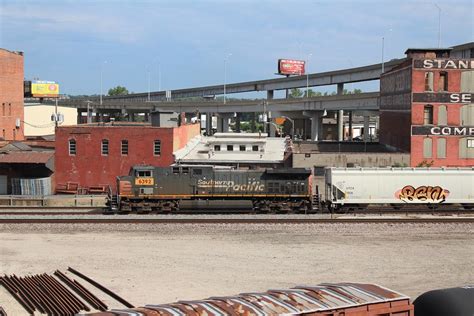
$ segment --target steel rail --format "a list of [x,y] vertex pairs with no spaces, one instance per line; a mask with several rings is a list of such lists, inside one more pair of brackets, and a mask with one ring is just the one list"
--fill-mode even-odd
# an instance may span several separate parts
[[218,218],[171,218],[129,218],[125,217],[121,218],[30,218],[0,218],[0,224],[158,224],[252,224],[329,224],[352,223],[448,223],[474,223],[474,217],[450,217],[416,218],[408,217],[404,218],[382,217],[376,218],[362,218],[358,217],[346,218],[290,218],[286,219],[276,218]]

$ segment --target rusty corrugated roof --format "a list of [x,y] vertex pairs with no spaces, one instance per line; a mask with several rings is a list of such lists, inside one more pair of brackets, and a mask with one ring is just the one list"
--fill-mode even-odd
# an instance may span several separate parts
[[24,151],[26,152],[18,151],[20,152],[14,151],[9,152],[0,154],[0,163],[18,163],[41,164],[46,164],[54,155],[53,151],[38,152],[32,151]]
[[308,313],[314,313],[394,301],[410,299],[407,296],[380,286],[371,284],[347,283],[325,283],[315,286],[298,286],[292,289],[278,290],[270,290],[264,293],[243,293],[235,296],[221,297],[212,297],[206,300],[192,301],[179,301],[171,304],[147,305],[143,307],[130,309],[115,309],[108,312],[102,312],[90,314],[95,316],[120,315],[136,315],[153,316],[157,315],[178,316],[194,315],[199,316],[204,315],[208,316],[245,315],[265,316],[270,315],[302,315]]

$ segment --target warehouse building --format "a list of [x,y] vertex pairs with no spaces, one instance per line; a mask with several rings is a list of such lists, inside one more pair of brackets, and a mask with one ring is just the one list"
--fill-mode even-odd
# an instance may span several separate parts
[[71,193],[86,192],[101,193],[109,187],[115,189],[117,176],[128,174],[131,166],[138,165],[170,166],[174,161],[173,152],[185,146],[188,141],[200,133],[200,128],[199,124],[182,125],[178,127],[156,127],[149,124],[144,124],[120,122],[87,124],[71,126],[61,126],[56,129],[55,175],[56,183],[56,192]]
[[408,49],[406,52],[408,60],[396,68],[382,75],[380,85],[381,102],[380,107],[380,142],[394,148],[409,152],[411,157],[410,166],[474,166],[474,61],[472,54],[472,48],[467,47],[458,51],[455,59],[450,54],[452,49]]
[[13,140],[23,140],[24,136],[22,124],[24,116],[23,113],[23,95],[24,65],[24,58],[22,52],[18,52],[10,51],[0,48],[0,133],[0,140],[8,141]]

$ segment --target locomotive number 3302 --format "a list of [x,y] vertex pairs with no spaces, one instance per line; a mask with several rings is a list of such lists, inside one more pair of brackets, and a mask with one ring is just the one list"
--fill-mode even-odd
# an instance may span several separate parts
[[154,183],[154,178],[136,178],[135,181],[135,185],[153,185]]

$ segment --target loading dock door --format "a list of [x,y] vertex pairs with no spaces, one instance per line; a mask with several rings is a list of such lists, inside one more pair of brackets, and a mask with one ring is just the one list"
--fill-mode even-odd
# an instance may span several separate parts
[[0,195],[6,195],[7,193],[7,176],[5,175],[0,175]]

